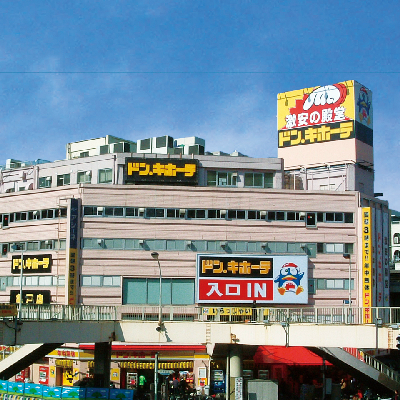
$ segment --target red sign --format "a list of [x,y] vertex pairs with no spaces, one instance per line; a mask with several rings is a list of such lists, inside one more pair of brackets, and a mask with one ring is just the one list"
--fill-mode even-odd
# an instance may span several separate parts
[[199,280],[199,300],[213,302],[246,302],[255,300],[258,301],[272,301],[274,296],[273,293],[274,288],[272,279],[215,279],[203,279]]
[[49,377],[49,367],[45,366],[39,366],[39,383],[42,384],[48,385]]

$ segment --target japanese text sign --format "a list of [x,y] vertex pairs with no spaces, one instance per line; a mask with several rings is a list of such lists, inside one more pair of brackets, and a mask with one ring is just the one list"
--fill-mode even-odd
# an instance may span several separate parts
[[363,229],[362,246],[363,249],[362,254],[362,263],[363,267],[362,271],[363,303],[364,319],[364,323],[372,323],[371,307],[373,306],[373,300],[372,295],[373,291],[372,270],[373,272],[372,263],[372,226],[372,218],[371,211],[372,211],[370,207],[363,207],[362,210],[362,231]]
[[[22,290],[22,304],[50,304],[51,300],[51,294],[50,290]],[[20,290],[10,290],[10,303],[15,303],[20,304]]]
[[191,159],[172,159],[168,158],[164,159],[158,158],[153,159],[133,158],[128,158],[126,161],[126,183],[150,183],[192,185],[198,184],[198,161]]
[[307,276],[308,260],[307,256],[285,256],[245,255],[198,254],[197,259],[197,303],[251,303],[255,301],[260,303],[303,304],[308,303],[308,289]]
[[48,255],[34,255],[36,256],[25,255],[24,254],[22,258],[20,255],[12,256],[12,260],[11,271],[12,274],[19,274],[21,270],[21,261],[23,261],[23,274],[51,273],[52,261],[52,257],[49,253]]
[[346,81],[337,84],[314,87],[278,94],[278,118],[279,148],[284,147],[324,142],[347,139],[355,137],[369,144],[372,143],[372,92],[355,81]]

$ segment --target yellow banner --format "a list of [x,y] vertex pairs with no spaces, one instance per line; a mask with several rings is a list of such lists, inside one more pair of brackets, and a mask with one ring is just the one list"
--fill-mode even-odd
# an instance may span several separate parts
[[364,323],[372,323],[371,307],[373,306],[372,289],[372,219],[372,213],[370,207],[362,207],[362,230],[363,234],[362,241],[362,245],[363,249],[362,254],[362,282],[363,288],[362,292],[363,298],[363,315]]

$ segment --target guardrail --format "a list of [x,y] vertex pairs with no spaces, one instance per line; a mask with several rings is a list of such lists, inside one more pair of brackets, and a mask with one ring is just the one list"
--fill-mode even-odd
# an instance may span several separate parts
[[[295,308],[287,307],[283,308],[263,307],[210,307],[188,306],[162,306],[162,321],[171,321],[234,322],[285,323],[308,323],[329,325],[334,324],[351,324],[356,325],[377,323],[387,325],[400,324],[400,307],[374,307],[369,309],[369,318],[366,320],[366,311],[361,307],[299,307]],[[23,304],[21,308],[19,318],[23,320],[50,321],[153,321],[157,321],[159,316],[159,306],[135,305],[109,306],[79,305],[73,306],[55,304],[45,305],[29,304]]]

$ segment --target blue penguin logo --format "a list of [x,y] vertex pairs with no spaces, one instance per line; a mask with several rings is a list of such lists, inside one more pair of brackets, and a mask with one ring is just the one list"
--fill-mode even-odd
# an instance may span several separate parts
[[360,121],[362,122],[365,120],[368,125],[370,125],[371,121],[370,113],[371,103],[368,92],[364,87],[362,87],[359,93],[359,97],[357,101],[358,111]]
[[304,272],[301,273],[298,266],[293,263],[287,263],[282,266],[279,275],[275,278],[274,282],[278,284],[278,291],[282,296],[287,292],[293,292],[297,295],[304,291],[304,288],[299,284],[304,275]]

